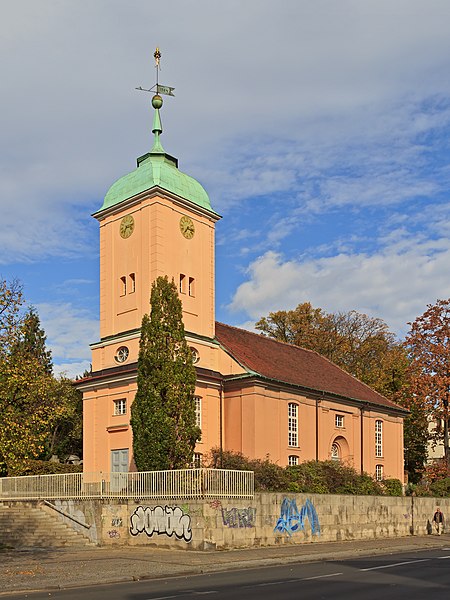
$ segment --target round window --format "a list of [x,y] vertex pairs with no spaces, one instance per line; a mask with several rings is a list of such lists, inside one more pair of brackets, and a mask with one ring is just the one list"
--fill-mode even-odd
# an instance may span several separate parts
[[199,363],[200,357],[199,353],[196,348],[192,347],[190,347],[190,349],[192,356],[192,360],[193,364]]
[[123,346],[119,347],[115,355],[115,360],[120,363],[122,363],[126,361],[129,355],[129,351],[127,347]]

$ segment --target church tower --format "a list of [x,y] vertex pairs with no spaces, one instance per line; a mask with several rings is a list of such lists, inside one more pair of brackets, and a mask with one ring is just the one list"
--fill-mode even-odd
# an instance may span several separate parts
[[137,159],[137,169],[117,180],[108,190],[101,208],[94,215],[100,225],[100,340],[92,344],[92,376],[78,387],[84,392],[84,472],[97,471],[131,470],[132,437],[129,422],[130,406],[136,390],[136,376],[141,322],[144,314],[150,311],[149,301],[152,283],[157,277],[166,275],[176,283],[182,301],[184,325],[197,367],[212,370],[216,361],[214,337],[214,233],[215,223],[220,217],[212,209],[207,193],[198,181],[178,170],[178,160],[166,153],[161,143],[162,126],[160,112],[163,102],[160,92],[162,86],[157,86],[151,103],[154,110],[153,129],[153,145],[150,151]]

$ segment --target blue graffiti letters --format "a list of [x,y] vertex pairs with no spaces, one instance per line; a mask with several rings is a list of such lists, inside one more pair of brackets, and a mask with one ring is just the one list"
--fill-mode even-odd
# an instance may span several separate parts
[[273,531],[277,531],[281,533],[286,533],[290,536],[298,531],[304,531],[306,518],[308,518],[313,536],[314,535],[320,535],[320,525],[318,516],[315,508],[311,501],[308,498],[299,511],[295,499],[289,500],[288,498],[284,498],[282,504],[279,518]]
[[178,539],[188,542],[192,541],[191,519],[190,515],[184,513],[180,507],[158,506],[153,508],[138,506],[130,517],[131,524],[130,529],[131,535],[135,536],[144,532],[149,538],[155,533],[158,535],[166,535],[170,537],[174,535]]

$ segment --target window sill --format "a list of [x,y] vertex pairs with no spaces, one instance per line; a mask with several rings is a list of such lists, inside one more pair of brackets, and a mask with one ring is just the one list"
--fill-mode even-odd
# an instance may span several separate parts
[[114,425],[106,427],[107,432],[122,431],[128,430],[129,426],[128,424],[122,424],[118,425]]

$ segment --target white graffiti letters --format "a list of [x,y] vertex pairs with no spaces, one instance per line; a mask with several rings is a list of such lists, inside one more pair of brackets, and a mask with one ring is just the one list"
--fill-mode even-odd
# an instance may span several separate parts
[[192,540],[191,520],[190,515],[184,514],[181,508],[177,507],[161,506],[157,506],[153,508],[138,506],[130,517],[131,524],[130,529],[131,535],[136,536],[144,532],[149,538],[155,533],[158,535],[176,536],[176,538],[188,542]]

